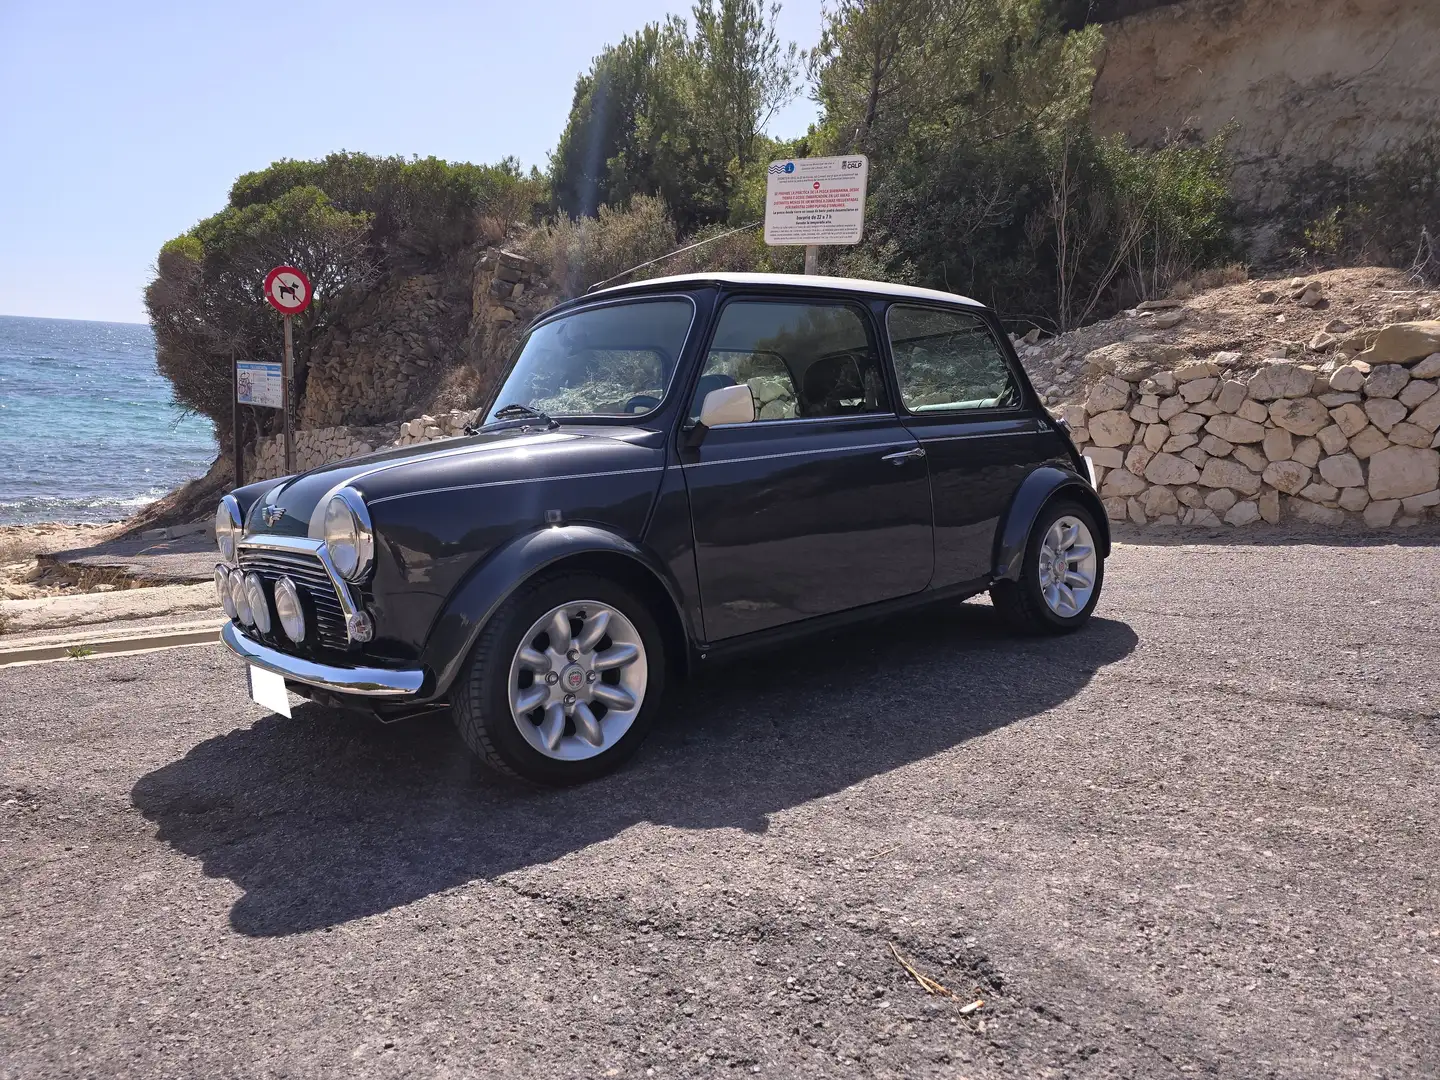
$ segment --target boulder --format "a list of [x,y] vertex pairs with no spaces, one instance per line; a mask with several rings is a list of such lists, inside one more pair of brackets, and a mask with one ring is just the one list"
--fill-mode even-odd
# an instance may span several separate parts
[[1329,484],[1337,488],[1359,487],[1364,485],[1365,480],[1359,460],[1352,454],[1347,453],[1325,458],[1320,462],[1318,468],[1321,476]]
[[1285,361],[1270,361],[1253,374],[1247,384],[1249,397],[1257,401],[1270,401],[1282,398],[1296,398],[1306,396],[1311,392],[1314,382],[1313,371]]
[[1319,282],[1309,282],[1295,298],[1295,302],[1303,307],[1315,308],[1321,305],[1325,300],[1323,289]]
[[1171,329],[1185,320],[1187,314],[1179,309],[1158,314],[1148,321],[1148,325],[1152,328],[1160,330]]
[[1396,399],[1389,397],[1367,399],[1364,405],[1364,411],[1370,422],[1382,431],[1387,433],[1406,416],[1408,409]]
[[1137,383],[1161,368],[1171,368],[1183,362],[1189,354],[1177,347],[1155,343],[1119,342],[1093,350],[1084,357],[1083,371],[1087,374],[1114,374],[1128,383]]
[[1434,321],[1395,323],[1384,327],[1377,333],[1370,347],[1360,354],[1360,359],[1372,364],[1409,364],[1426,358],[1440,351],[1440,322]]
[[1376,500],[1403,499],[1433,490],[1440,486],[1440,451],[1403,446],[1392,446],[1374,454],[1369,461],[1369,477],[1368,488],[1371,498]]
[[1296,494],[1310,482],[1311,470],[1295,461],[1284,460],[1272,462],[1265,467],[1262,478],[1265,483],[1287,494]]
[[1144,479],[1155,485],[1185,485],[1197,483],[1200,475],[1199,470],[1191,463],[1180,457],[1162,452],[1154,455],[1144,469]]
[[1435,352],[1410,368],[1412,378],[1421,379],[1426,379],[1440,376],[1440,352]]
[[1258,494],[1261,486],[1261,477],[1237,461],[1230,459],[1212,458],[1206,462],[1199,480],[1201,486],[1212,488],[1230,488],[1248,495]]
[[1373,367],[1364,384],[1365,395],[1370,398],[1395,398],[1409,381],[1411,377],[1407,369],[1397,364],[1384,364]]
[[1232,444],[1257,443],[1264,439],[1265,430],[1261,425],[1232,414],[1217,414],[1209,419],[1204,425],[1207,432]]
[[1271,421],[1276,425],[1296,434],[1304,436],[1315,435],[1329,423],[1329,415],[1323,405],[1313,398],[1299,398],[1275,401],[1270,408],[1269,413]]
[[1126,413],[1117,410],[1104,412],[1091,417],[1088,428],[1091,442],[1098,446],[1107,447],[1115,447],[1127,445],[1132,441],[1135,430],[1135,423]]

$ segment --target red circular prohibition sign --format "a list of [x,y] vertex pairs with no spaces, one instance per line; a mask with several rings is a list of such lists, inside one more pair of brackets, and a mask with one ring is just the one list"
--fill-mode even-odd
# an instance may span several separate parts
[[268,302],[284,315],[295,315],[304,311],[310,304],[312,297],[311,283],[303,272],[293,266],[281,265],[271,270],[265,279],[263,289]]

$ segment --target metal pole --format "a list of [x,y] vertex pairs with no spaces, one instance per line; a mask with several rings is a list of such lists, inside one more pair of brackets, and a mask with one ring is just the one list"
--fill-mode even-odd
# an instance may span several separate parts
[[291,322],[291,316],[284,315],[284,355],[283,390],[285,468],[287,474],[294,474],[294,446],[292,408],[293,384],[293,346]]
[[804,273],[807,275],[818,275],[818,245],[808,245],[805,247],[804,266]]
[[241,415],[238,400],[238,371],[235,360],[235,349],[233,341],[230,348],[230,363],[232,371],[232,446],[234,487],[244,486],[243,445],[243,438],[241,430]]

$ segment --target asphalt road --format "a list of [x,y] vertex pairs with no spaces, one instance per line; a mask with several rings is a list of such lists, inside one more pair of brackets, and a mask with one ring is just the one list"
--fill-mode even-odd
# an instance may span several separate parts
[[[482,1076],[1419,1077],[1440,1075],[1440,589],[1440,547],[1127,546],[1112,559],[1101,615],[1085,632],[1056,642],[1007,639],[986,606],[971,604],[846,635],[707,676],[675,702],[673,718],[620,776],[563,794],[522,792],[486,779],[442,721],[375,727],[308,706],[288,722],[247,703],[239,669],[217,646],[0,671],[0,1077]],[[957,996],[928,996],[893,956],[890,945]]]

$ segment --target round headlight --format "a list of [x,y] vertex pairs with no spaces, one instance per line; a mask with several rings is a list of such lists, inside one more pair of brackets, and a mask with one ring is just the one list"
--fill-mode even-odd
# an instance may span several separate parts
[[276,582],[274,590],[276,613],[282,629],[289,639],[298,644],[304,640],[306,632],[305,616],[300,601],[297,588],[289,577],[282,577]]
[[262,579],[254,572],[245,574],[245,591],[254,624],[262,634],[269,634],[271,627],[271,619],[269,606],[265,594]]
[[216,565],[214,579],[219,600],[228,618],[234,621],[237,617],[237,612],[230,591],[229,580],[230,572],[225,565]]
[[373,558],[373,536],[368,510],[358,493],[350,489],[344,489],[332,497],[326,508],[324,523],[324,538],[329,555],[337,571],[347,580],[356,581],[363,579],[370,569]]
[[244,575],[238,572],[229,574],[228,584],[231,600],[236,612],[235,619],[245,626],[253,625],[254,619],[250,607],[245,584]]
[[243,528],[238,502],[230,495],[226,495],[221,500],[215,515],[215,528],[216,542],[223,559],[227,562],[235,562],[236,542]]

